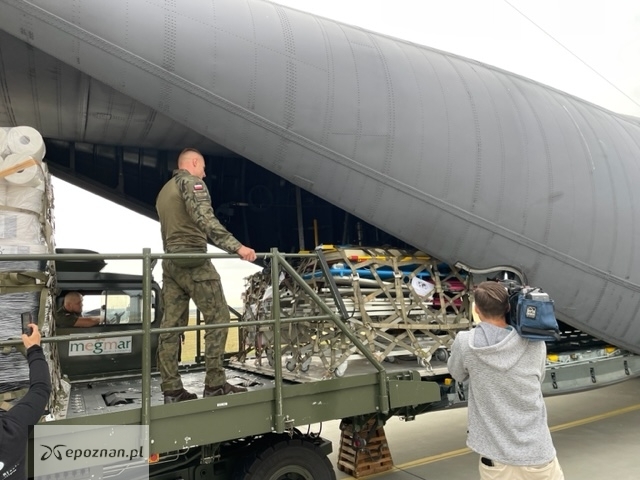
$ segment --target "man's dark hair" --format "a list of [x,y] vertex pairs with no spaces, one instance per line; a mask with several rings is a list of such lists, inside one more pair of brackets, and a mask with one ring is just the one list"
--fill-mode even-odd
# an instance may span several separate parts
[[474,291],[474,297],[475,303],[479,311],[486,316],[492,317],[505,316],[509,310],[509,298],[507,290],[504,286],[499,283],[491,281],[486,281],[479,284]]

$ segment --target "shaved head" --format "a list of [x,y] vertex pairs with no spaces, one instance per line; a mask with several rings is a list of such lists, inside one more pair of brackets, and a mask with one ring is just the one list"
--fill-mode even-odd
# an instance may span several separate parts
[[82,310],[83,299],[82,295],[78,292],[70,292],[65,295],[64,300],[64,307],[66,311],[80,313]]
[[186,148],[178,155],[178,168],[186,170],[191,174],[202,179],[205,177],[205,161],[203,155],[197,150],[193,148]]
[[65,301],[77,301],[82,300],[82,295],[78,292],[70,292],[65,295]]
[[202,154],[196,149],[192,148],[186,148],[178,155],[178,168],[180,168],[186,164],[191,160],[195,158],[201,158]]

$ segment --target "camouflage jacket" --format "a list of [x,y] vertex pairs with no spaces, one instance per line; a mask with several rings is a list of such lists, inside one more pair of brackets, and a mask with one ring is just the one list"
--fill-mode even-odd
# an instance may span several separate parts
[[76,313],[68,311],[62,306],[54,312],[54,317],[57,327],[62,328],[69,328],[74,326],[80,315]]
[[166,253],[191,252],[206,252],[207,237],[216,246],[230,253],[234,253],[241,247],[241,243],[221,224],[214,214],[209,193],[204,181],[185,170],[174,170],[173,178],[167,182],[158,195],[156,202],[156,209],[160,219],[163,248]]

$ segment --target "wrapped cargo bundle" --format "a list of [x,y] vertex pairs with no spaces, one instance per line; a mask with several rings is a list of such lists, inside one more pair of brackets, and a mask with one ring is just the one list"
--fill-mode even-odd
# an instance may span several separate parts
[[[49,262],[36,260],[12,261],[2,261],[2,255],[45,254],[54,252],[52,233],[52,199],[49,174],[43,160],[45,152],[44,142],[39,132],[30,127],[0,128],[0,340],[21,338],[21,314],[29,312],[37,321],[45,336],[49,326],[46,321],[51,307],[48,283],[51,273],[48,267]],[[5,348],[0,354],[0,398],[6,401],[20,396],[21,391],[29,382],[28,365],[19,348]],[[51,349],[44,349],[51,361]]]

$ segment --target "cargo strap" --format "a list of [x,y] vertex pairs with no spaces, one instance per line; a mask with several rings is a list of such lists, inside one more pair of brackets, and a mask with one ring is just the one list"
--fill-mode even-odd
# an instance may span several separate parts
[[0,394],[0,402],[1,400],[0,408],[6,411],[10,409],[13,405],[12,401],[20,399],[25,396],[28,391],[28,388],[22,388],[20,389]]
[[[0,354],[7,355],[13,353],[15,347],[15,350],[21,353],[26,357],[26,347],[22,344],[23,345],[6,346],[1,349],[3,350],[0,350]],[[12,340],[14,339],[10,338],[6,340]]]
[[32,156],[26,160],[14,166],[0,171],[0,178],[3,178],[7,176],[11,175],[27,168],[34,165],[40,165]]
[[29,388],[24,388],[20,389],[8,392],[0,393],[0,401],[4,402],[19,399],[23,397],[27,392]]
[[45,272],[31,271],[24,271],[22,272],[0,272],[0,295],[3,294],[21,292],[40,291],[46,287],[46,284],[49,278]]
[[4,205],[0,205],[0,211],[7,211],[17,213],[32,215],[40,217],[43,215],[32,210]]
[[25,285],[29,283],[33,282],[33,280],[38,280],[44,283],[46,283],[48,279],[48,275],[44,272],[38,271],[23,271],[19,272],[0,272],[0,285]]

